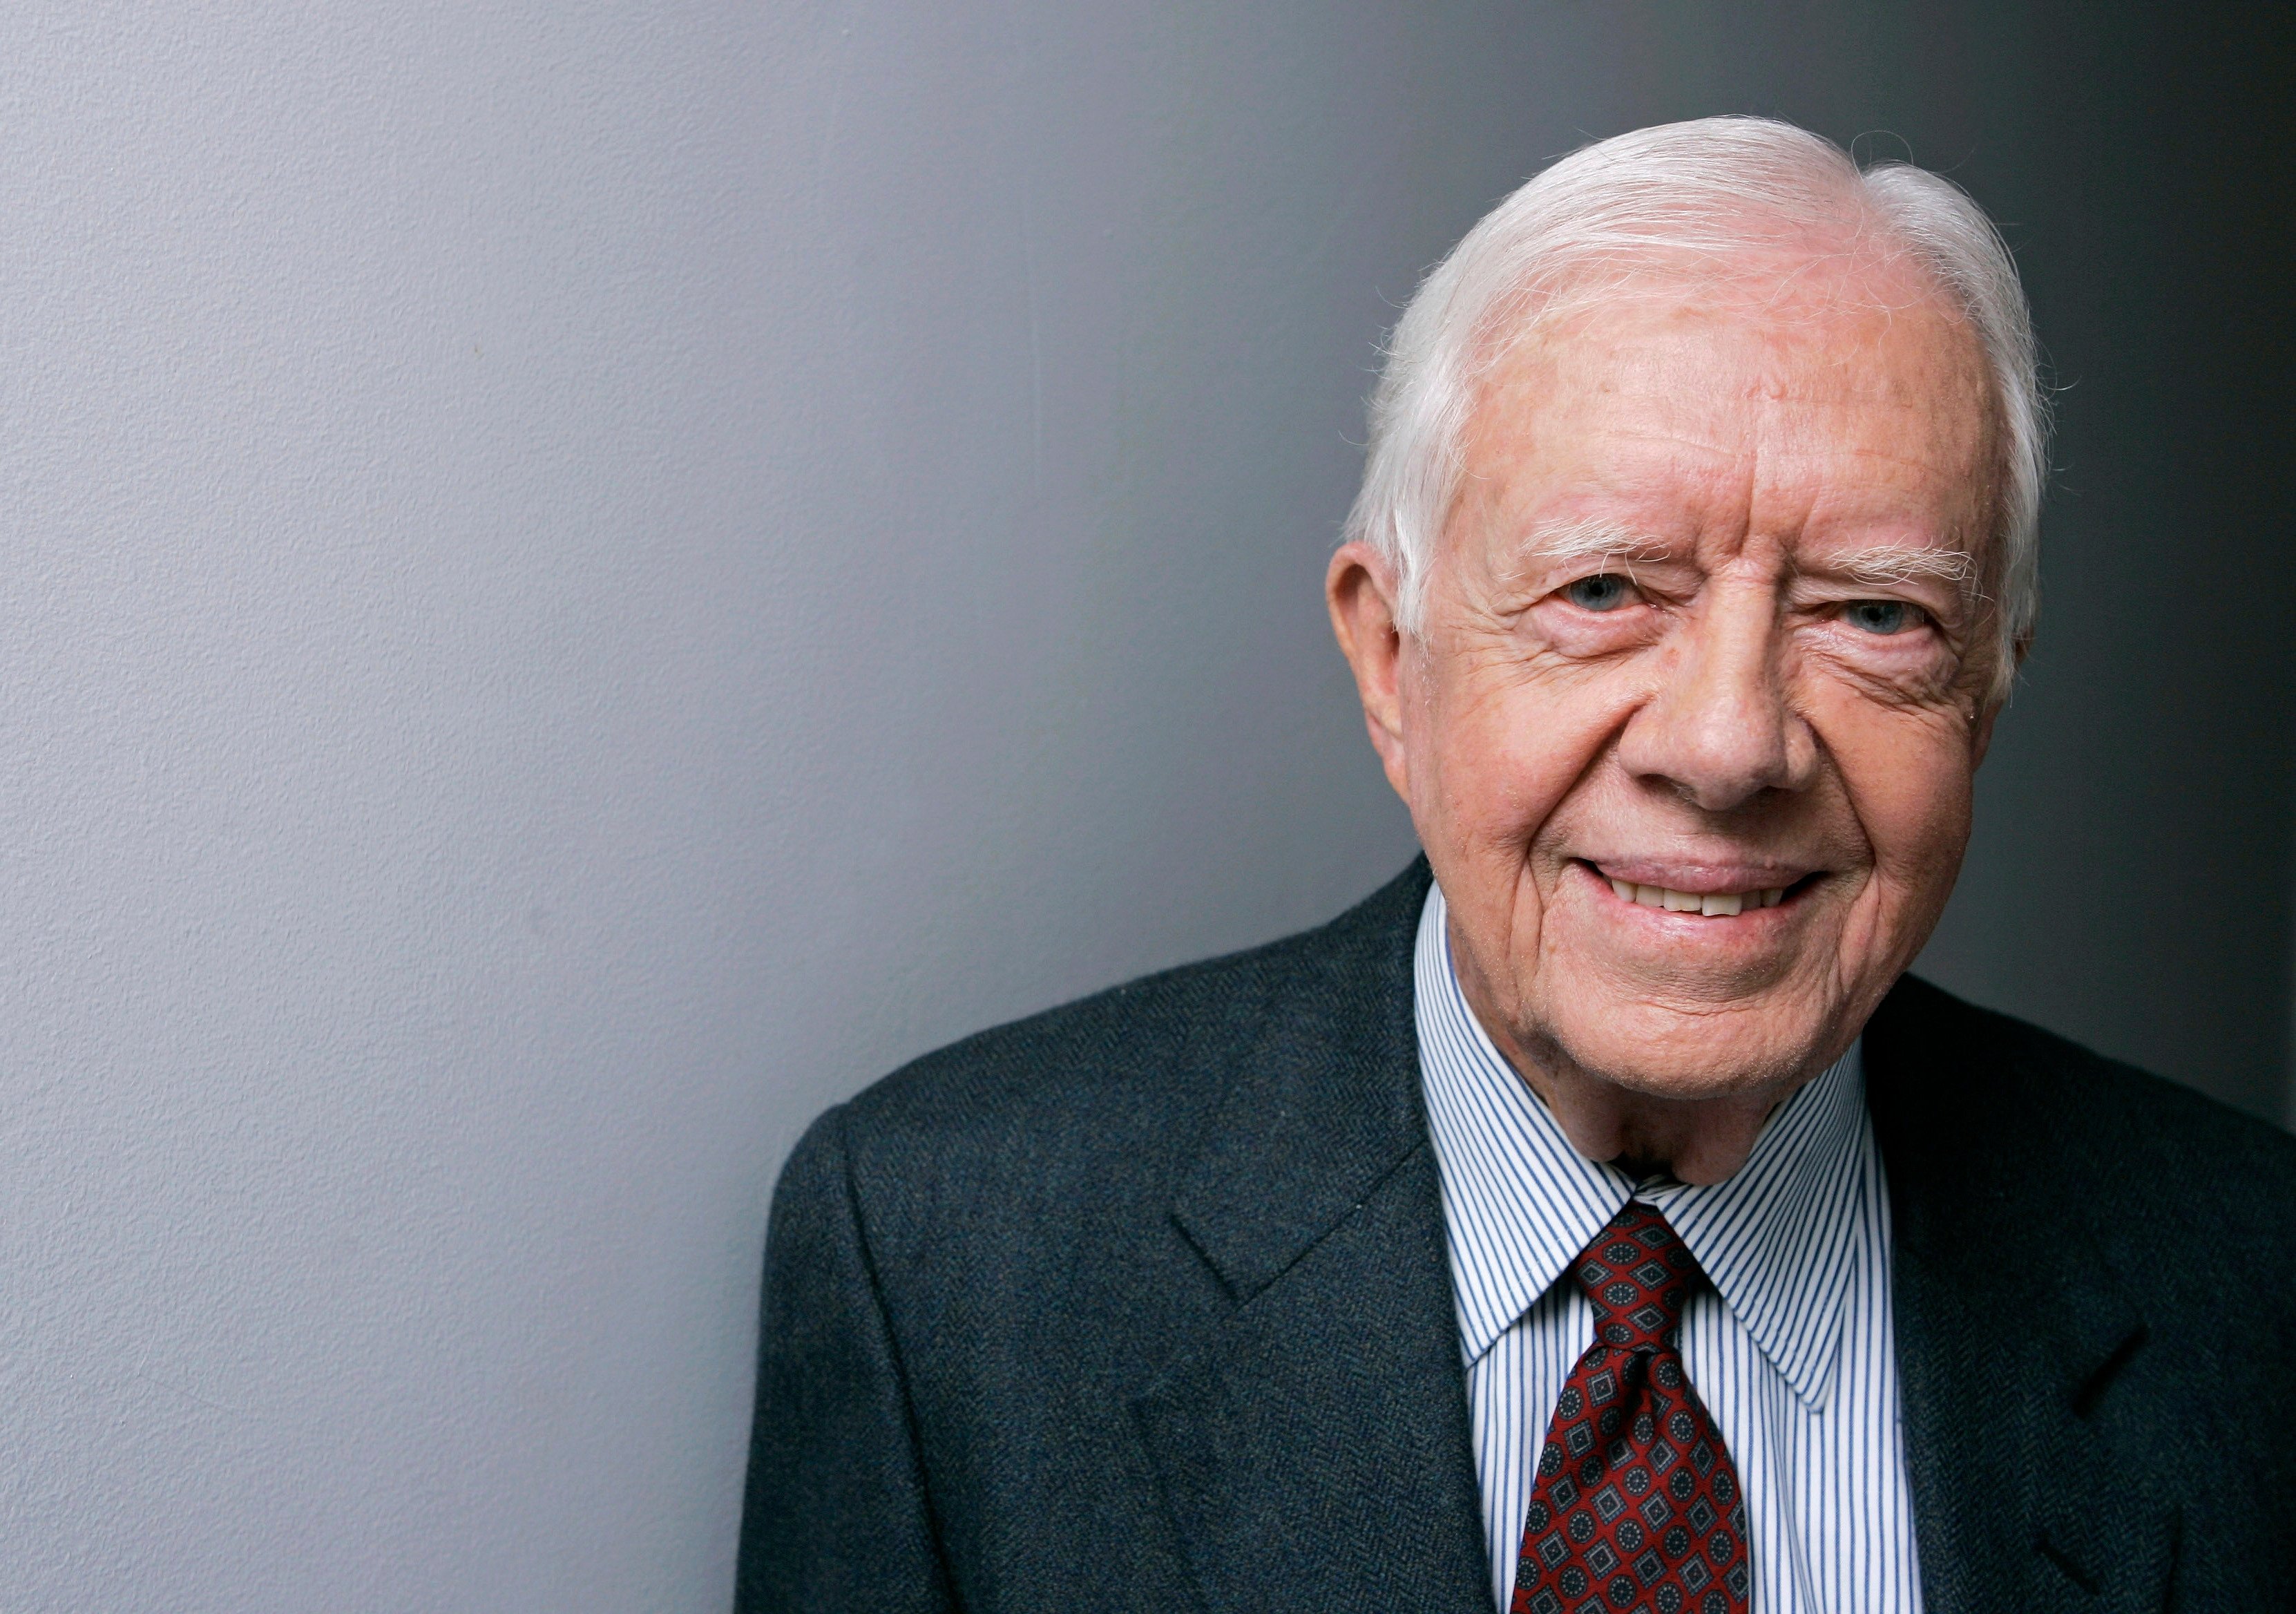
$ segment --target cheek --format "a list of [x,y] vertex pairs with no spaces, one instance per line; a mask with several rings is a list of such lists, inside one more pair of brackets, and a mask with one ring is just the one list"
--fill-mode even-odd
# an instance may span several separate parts
[[1423,706],[1421,750],[1435,761],[1428,791],[1414,785],[1422,806],[1459,834],[1496,849],[1521,849],[1531,841],[1601,753],[1619,726],[1623,709],[1597,679],[1570,687],[1497,660],[1480,667],[1468,658],[1452,658],[1457,671],[1431,690]]
[[1818,725],[1869,844],[1878,875],[1900,898],[1910,895],[1918,906],[1941,902],[1957,869],[1971,824],[1974,759],[1959,715],[1950,710],[1886,709],[1851,696],[1835,712],[1818,715]]

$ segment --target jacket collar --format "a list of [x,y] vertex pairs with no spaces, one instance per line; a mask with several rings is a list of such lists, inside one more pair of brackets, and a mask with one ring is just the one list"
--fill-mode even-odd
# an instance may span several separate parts
[[1412,931],[1429,879],[1423,862],[1349,915],[1296,943],[1238,1045],[1230,1091],[1175,1198],[1175,1222],[1229,1289],[1234,1309],[1171,1362],[1131,1407],[1179,1545],[1206,1607],[1279,1614],[1414,1608],[1446,1614],[1488,1614],[1489,1602],[1464,1389],[1445,1266],[1439,1191],[1418,1088],[1409,968]]
[[2145,1320],[2104,1263],[2078,1189],[2049,1168],[2051,1136],[2062,1123],[2018,1051],[2032,1033],[1908,977],[1892,991],[1865,1033],[1869,1104],[1892,1201],[1895,1323],[1925,1602],[1935,1614],[2000,1609],[2157,1610],[2165,1603],[2177,1527],[2174,1506],[2145,1491],[2141,1473],[2106,1444],[2094,1417],[2112,1380],[2144,1346]]
[[1423,858],[1365,902],[1296,943],[1299,966],[1278,979],[1243,1041],[1226,1095],[1175,1198],[1174,1215],[1184,1231],[1241,1301],[1264,1288],[1356,1209],[1370,1190],[1427,1141],[1413,1027],[1410,951],[1418,910],[1431,878]]

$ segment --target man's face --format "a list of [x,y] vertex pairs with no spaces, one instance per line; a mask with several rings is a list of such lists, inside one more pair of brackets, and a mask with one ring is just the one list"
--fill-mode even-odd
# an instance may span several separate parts
[[1706,1099],[1785,1088],[1839,1055],[1931,933],[1956,876],[1969,830],[1972,776],[1990,727],[1991,623],[1980,610],[1995,432],[1983,358],[1971,331],[1923,288],[1901,277],[1818,264],[1750,286],[1644,294],[1567,317],[1503,362],[1483,390],[1467,435],[1465,473],[1431,575],[1422,643],[1401,642],[1395,668],[1397,729],[1382,746],[1449,902],[1455,957],[1470,999],[1511,1054],[1665,1099]]

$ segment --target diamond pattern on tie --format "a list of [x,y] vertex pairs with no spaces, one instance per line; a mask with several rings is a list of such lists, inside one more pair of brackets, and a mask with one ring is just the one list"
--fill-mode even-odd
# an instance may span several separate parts
[[1691,1286],[1703,1278],[1694,1258],[1655,1207],[1630,1201],[1578,1258],[1571,1269],[1595,1311],[1595,1339],[1566,1379],[1543,1448],[1521,1541],[1511,1614],[1745,1614],[1751,1596],[1751,1564],[1738,1478],[1719,1431],[1690,1384],[1678,1353],[1681,1312]]

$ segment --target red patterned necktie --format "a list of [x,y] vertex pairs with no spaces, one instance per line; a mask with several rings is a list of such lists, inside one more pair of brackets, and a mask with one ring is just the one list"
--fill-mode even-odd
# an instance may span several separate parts
[[1655,1207],[1630,1201],[1577,1259],[1572,1270],[1595,1311],[1595,1340],[1566,1379],[1540,1457],[1521,1548],[1511,1614],[1742,1614],[1749,1605],[1751,1573],[1739,1479],[1720,1433],[1688,1381],[1677,1346],[1683,1304],[1693,1283],[1702,1277],[1693,1256]]

